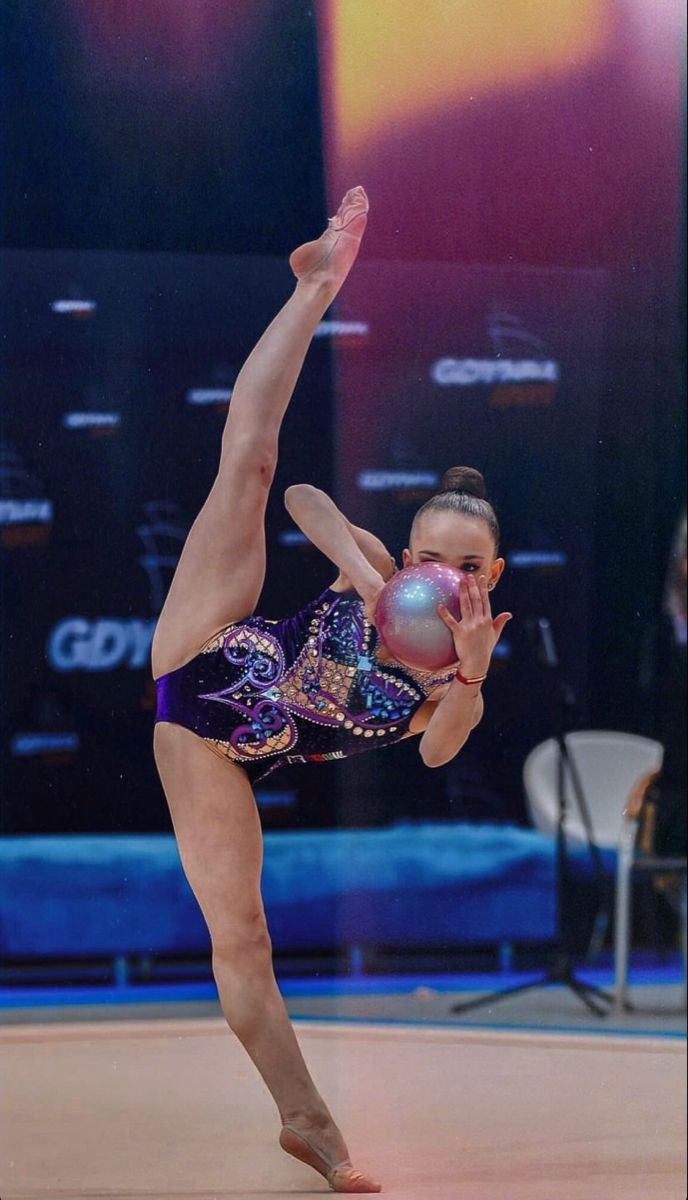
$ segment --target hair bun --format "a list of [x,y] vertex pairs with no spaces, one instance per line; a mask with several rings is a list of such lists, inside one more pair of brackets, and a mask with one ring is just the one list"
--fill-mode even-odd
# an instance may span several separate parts
[[440,487],[440,492],[462,492],[476,497],[483,500],[486,495],[485,481],[482,475],[477,469],[463,466],[456,466],[448,469],[443,475]]

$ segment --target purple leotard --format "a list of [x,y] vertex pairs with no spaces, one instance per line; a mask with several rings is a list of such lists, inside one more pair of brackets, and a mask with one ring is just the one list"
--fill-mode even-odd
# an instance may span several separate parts
[[158,699],[156,720],[182,725],[200,735],[213,750],[243,767],[254,783],[285,763],[300,763],[344,758],[361,751],[397,742],[408,732],[411,718],[433,689],[452,678],[453,671],[440,675],[412,670],[397,662],[377,662],[378,632],[365,618],[361,599],[354,593],[339,593],[329,589],[293,617],[273,622],[257,615],[223,629],[193,660],[156,680]]

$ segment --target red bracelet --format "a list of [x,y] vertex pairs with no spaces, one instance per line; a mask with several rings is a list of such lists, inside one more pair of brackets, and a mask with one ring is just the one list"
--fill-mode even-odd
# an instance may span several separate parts
[[482,676],[473,678],[465,678],[458,669],[455,673],[455,678],[461,683],[465,685],[470,685],[482,683],[487,677],[487,673]]

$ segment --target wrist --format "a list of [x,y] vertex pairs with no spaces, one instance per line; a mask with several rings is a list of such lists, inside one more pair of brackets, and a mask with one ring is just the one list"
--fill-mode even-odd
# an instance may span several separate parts
[[467,653],[462,657],[457,653],[455,664],[456,668],[465,676],[470,677],[482,676],[487,674],[491,665],[491,655],[479,654],[472,655]]
[[472,685],[479,685],[483,683],[487,676],[489,664],[481,668],[475,667],[469,664],[460,663],[454,675],[455,680],[463,686]]

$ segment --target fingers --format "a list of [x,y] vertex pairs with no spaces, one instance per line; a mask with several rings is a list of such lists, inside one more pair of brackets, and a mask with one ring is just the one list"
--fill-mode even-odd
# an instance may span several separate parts
[[477,588],[480,601],[480,605],[484,616],[491,616],[491,612],[487,576],[481,575],[478,580]]
[[491,619],[491,610],[487,577],[483,574],[478,577],[472,574],[466,576],[465,582],[462,581],[461,594],[467,598],[467,607],[470,606],[470,614],[477,619],[483,618]]
[[[459,607],[462,621],[468,622],[473,618],[482,615],[483,609],[483,604],[477,583],[470,575],[460,581],[459,590]],[[458,627],[458,622],[449,612],[444,604],[438,606],[438,610],[448,626],[452,629]]]
[[477,577],[471,573],[465,577],[460,586],[460,598],[462,605],[462,614],[467,617],[474,617],[477,621],[481,618],[491,619],[491,610],[487,577],[483,575]]
[[496,636],[496,640],[498,640],[502,633],[506,625],[512,618],[512,614],[507,612],[499,615],[493,622],[493,629]]
[[[484,619],[492,621],[491,609],[487,577],[483,575],[477,578],[472,575],[468,575],[460,582],[459,593],[459,604],[462,621],[469,622],[473,619],[477,621]],[[445,605],[439,604],[438,611],[449,628],[455,629],[458,623],[451,615]],[[512,614],[502,614],[505,618],[500,625],[500,632],[506,622],[511,618]]]
[[459,623],[449,611],[444,603],[440,603],[437,607],[438,614],[447,626],[452,632],[459,627]]
[[464,620],[468,620],[474,616],[474,609],[473,596],[471,590],[471,583],[475,589],[475,582],[469,575],[466,579],[461,581],[459,589],[459,601],[462,618]]

